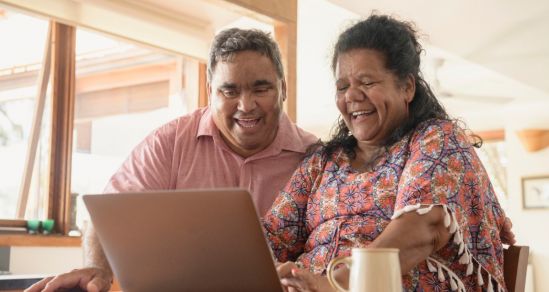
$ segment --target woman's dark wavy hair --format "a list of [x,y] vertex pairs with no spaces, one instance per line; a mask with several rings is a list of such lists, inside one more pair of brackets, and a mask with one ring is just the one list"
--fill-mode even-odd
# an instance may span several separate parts
[[[398,77],[398,80],[403,81],[410,75],[414,77],[416,90],[413,100],[409,105],[409,115],[403,124],[399,126],[385,142],[383,146],[387,147],[400,140],[422,122],[433,118],[450,120],[449,116],[434,94],[429,85],[424,79],[420,69],[420,55],[423,50],[418,40],[416,31],[412,23],[400,21],[390,16],[373,14],[368,18],[357,23],[346,30],[340,35],[334,48],[331,67],[335,74],[338,57],[342,54],[355,49],[373,49],[385,55],[385,67]],[[349,134],[349,130],[344,121],[340,116],[333,130],[331,139],[323,144],[323,154],[328,156],[341,148],[351,159],[356,157],[355,149],[357,142],[356,138]]]

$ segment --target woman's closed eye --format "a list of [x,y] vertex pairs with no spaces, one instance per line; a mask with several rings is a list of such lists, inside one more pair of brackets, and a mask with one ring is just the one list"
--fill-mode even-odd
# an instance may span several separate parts
[[361,86],[368,88],[369,88],[375,85],[380,82],[374,81],[366,80],[361,82]]
[[344,93],[349,87],[349,85],[347,84],[336,84],[336,89],[338,93]]

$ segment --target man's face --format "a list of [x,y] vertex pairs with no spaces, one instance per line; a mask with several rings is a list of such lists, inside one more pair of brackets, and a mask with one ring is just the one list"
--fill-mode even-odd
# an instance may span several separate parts
[[286,94],[285,82],[278,77],[274,65],[269,58],[254,51],[243,51],[237,53],[227,61],[219,61],[214,70],[208,87],[210,107],[212,112],[214,121],[224,140],[233,151],[244,157],[248,157],[264,149],[271,144],[276,136],[282,107]]

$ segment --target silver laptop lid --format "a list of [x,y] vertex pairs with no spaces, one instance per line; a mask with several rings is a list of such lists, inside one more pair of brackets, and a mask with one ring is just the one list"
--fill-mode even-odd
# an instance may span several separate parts
[[83,199],[88,209],[95,229],[112,269],[124,292],[157,291],[282,291],[278,276],[255,209],[248,191],[240,189],[217,189],[211,190],[157,191],[132,193],[85,195]]

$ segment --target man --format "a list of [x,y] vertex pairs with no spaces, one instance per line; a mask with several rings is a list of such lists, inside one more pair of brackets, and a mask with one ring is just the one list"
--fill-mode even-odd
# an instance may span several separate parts
[[[130,156],[113,176],[107,186],[105,192],[194,188],[241,187],[249,189],[254,203],[260,214],[264,214],[271,205],[279,190],[284,186],[303,156],[308,146],[316,141],[315,137],[294,125],[282,111],[283,102],[286,97],[286,87],[283,68],[278,47],[268,34],[255,30],[228,29],[215,36],[209,57],[208,70],[208,82],[209,106],[175,120],[159,128],[134,149]],[[113,276],[93,229],[89,228],[84,241],[86,256],[85,268],[42,280],[31,287],[27,291],[53,291],[66,288],[79,287],[88,291],[106,291],[110,288]]]

